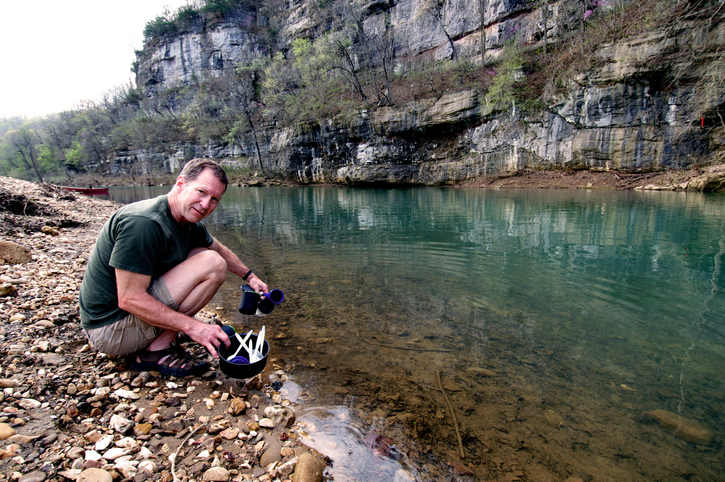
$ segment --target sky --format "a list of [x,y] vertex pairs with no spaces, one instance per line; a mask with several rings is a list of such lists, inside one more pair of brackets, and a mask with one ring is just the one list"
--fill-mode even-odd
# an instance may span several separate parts
[[129,0],[117,1],[95,0],[0,0],[0,70],[0,118],[18,115],[28,117],[43,116],[71,109],[86,100],[97,100],[113,89],[134,82],[134,76],[130,69],[135,57],[134,51],[143,48],[143,29],[147,22],[154,19],[166,9],[175,13],[179,7],[187,4],[189,0]]

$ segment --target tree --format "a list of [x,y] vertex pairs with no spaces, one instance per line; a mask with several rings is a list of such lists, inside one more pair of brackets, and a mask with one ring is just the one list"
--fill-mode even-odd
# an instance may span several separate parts
[[238,138],[240,134],[248,129],[251,131],[254,143],[257,161],[261,170],[264,169],[262,161],[257,132],[254,120],[256,106],[262,105],[254,100],[257,85],[258,73],[261,69],[261,65],[257,65],[241,66],[237,67],[238,81],[232,86],[231,93],[236,105],[241,112],[242,116],[235,121],[232,129],[227,136],[230,140]]
[[38,144],[42,143],[41,139],[34,129],[27,125],[23,125],[18,129],[7,133],[7,137],[11,146],[22,161],[28,171],[33,171],[37,177],[39,182],[43,182],[43,177],[39,169],[38,155]]

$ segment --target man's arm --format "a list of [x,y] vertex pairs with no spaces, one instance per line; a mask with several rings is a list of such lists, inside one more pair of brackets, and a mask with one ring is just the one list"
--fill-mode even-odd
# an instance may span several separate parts
[[115,269],[116,275],[119,308],[137,317],[150,325],[173,331],[186,333],[193,340],[205,347],[214,357],[218,357],[217,348],[221,343],[228,343],[228,336],[216,325],[207,324],[173,310],[153,297],[146,291],[151,281],[152,277],[119,269]]
[[[228,271],[242,278],[250,271],[232,251],[215,239],[210,247],[210,248],[218,253],[226,261]],[[267,284],[257,277],[253,272],[247,280],[247,281],[251,288],[258,292],[268,292],[268,288]]]

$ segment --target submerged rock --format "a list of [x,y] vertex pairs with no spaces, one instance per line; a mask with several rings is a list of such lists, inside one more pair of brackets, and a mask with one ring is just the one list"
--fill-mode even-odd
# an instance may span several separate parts
[[658,421],[662,427],[672,432],[674,436],[686,441],[705,446],[709,446],[712,442],[714,436],[713,432],[704,427],[697,422],[690,420],[671,412],[663,410],[656,410],[648,413],[652,418]]

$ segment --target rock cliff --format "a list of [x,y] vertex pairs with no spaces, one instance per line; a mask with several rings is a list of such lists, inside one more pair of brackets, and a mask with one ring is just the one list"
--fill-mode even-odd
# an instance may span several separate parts
[[[502,174],[524,169],[578,169],[635,171],[674,169],[724,162],[725,63],[721,52],[725,46],[725,25],[720,14],[706,21],[696,17],[579,54],[591,56],[598,68],[580,73],[573,82],[545,95],[543,108],[523,111],[514,104],[507,110],[493,110],[487,99],[474,89],[449,93],[403,105],[360,111],[354,119],[327,119],[312,126],[268,127],[258,142],[265,167],[301,182],[439,184]],[[146,47],[141,57],[138,80],[149,96],[157,95],[160,90],[188,84],[193,79],[271,54],[256,28],[267,21],[253,1],[236,20],[190,31]],[[441,60],[464,57],[481,63],[481,2],[453,0],[437,4],[441,8],[437,16],[426,13],[431,3],[419,0],[373,1],[365,4],[364,28],[369,35],[388,27],[393,32],[396,58],[429,55]],[[483,62],[492,62],[500,56],[511,39],[532,47],[559,42],[581,23],[583,3],[571,0],[544,2],[520,0],[486,0],[484,17],[486,46]],[[325,30],[324,19],[311,14],[313,7],[307,0],[292,0],[285,13],[286,22],[279,33],[280,43],[287,44],[301,36],[314,36]],[[225,147],[195,146],[195,153],[255,167],[252,140]],[[179,158],[182,147],[165,155],[169,161]]]

